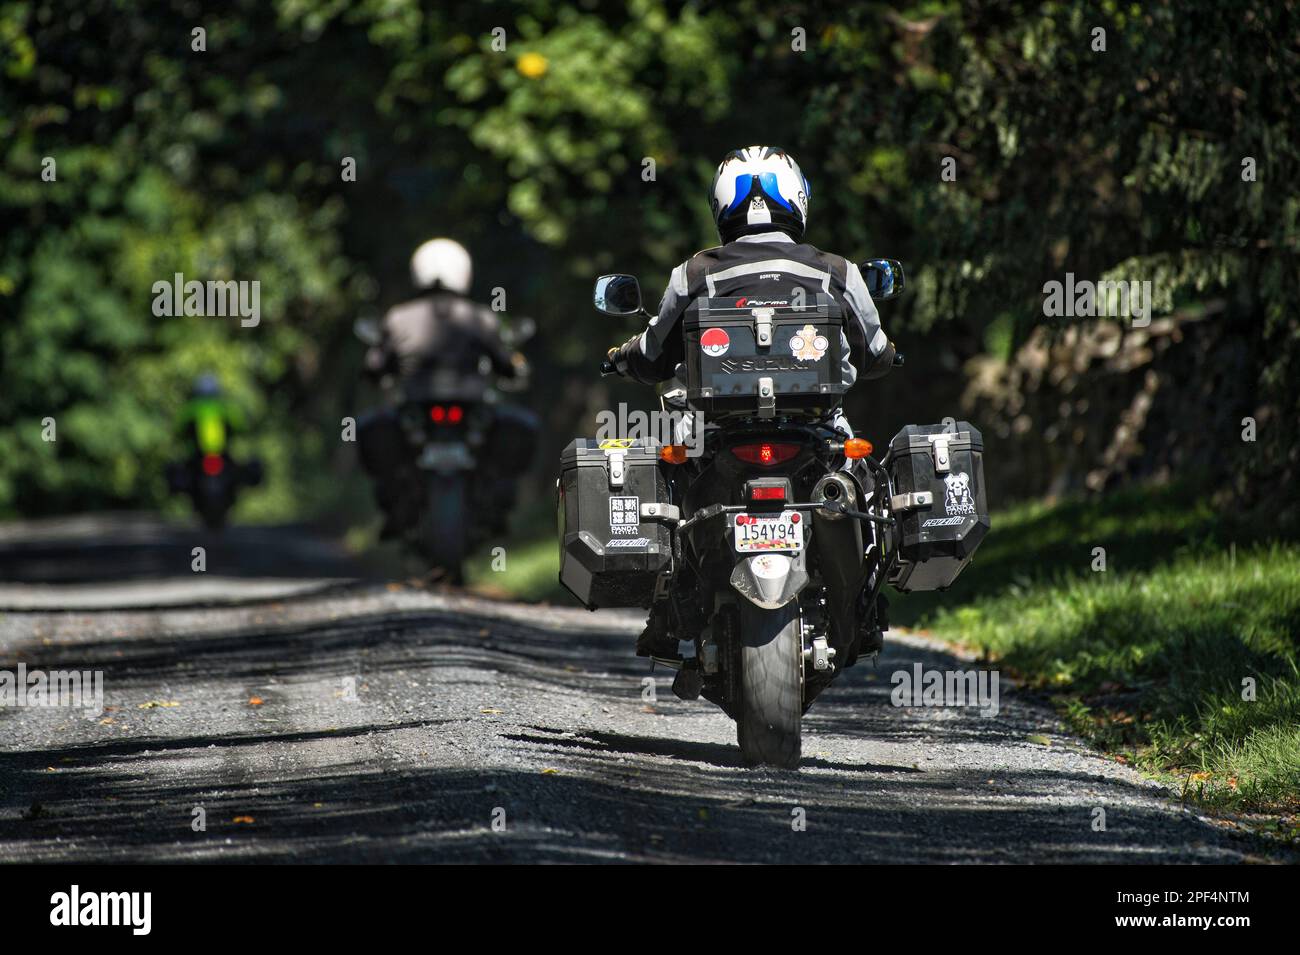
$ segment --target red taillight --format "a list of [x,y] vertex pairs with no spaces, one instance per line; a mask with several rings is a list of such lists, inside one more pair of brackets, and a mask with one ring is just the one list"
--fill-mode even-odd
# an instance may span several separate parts
[[464,409],[458,405],[445,406],[441,405],[435,405],[430,408],[429,415],[432,422],[439,425],[444,424],[456,424],[462,422],[464,415]]
[[781,486],[757,486],[751,488],[750,495],[751,500],[758,501],[784,501],[786,496],[785,488]]
[[782,463],[791,459],[799,453],[801,447],[797,444],[781,443],[766,443],[738,445],[731,448],[731,453],[740,460],[746,463],[762,466],[771,466]]
[[209,476],[216,476],[220,474],[224,467],[224,461],[221,455],[217,454],[205,454],[202,459],[202,468],[205,474]]

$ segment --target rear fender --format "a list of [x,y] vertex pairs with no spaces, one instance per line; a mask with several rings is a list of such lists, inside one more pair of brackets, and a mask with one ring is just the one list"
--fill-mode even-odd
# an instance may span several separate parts
[[809,579],[806,569],[805,554],[801,552],[793,558],[783,553],[770,552],[755,554],[739,555],[730,577],[731,586],[742,596],[759,608],[771,610],[784,606],[796,597],[807,584]]

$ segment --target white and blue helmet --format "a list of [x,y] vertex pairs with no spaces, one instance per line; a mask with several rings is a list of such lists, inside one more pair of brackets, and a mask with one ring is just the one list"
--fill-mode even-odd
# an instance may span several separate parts
[[711,204],[714,217],[722,242],[730,242],[742,235],[777,230],[785,232],[797,241],[802,238],[806,226],[809,186],[796,161],[779,147],[749,146],[729,153],[718,166],[712,189]]

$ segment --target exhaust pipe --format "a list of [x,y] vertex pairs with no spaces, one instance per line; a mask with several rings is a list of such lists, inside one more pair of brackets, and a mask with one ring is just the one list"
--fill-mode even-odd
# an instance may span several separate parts
[[[824,476],[814,487],[811,497],[813,503],[832,502],[842,504],[851,509],[858,509],[858,491],[852,478],[845,474],[837,472]],[[828,511],[819,511],[815,514],[819,522],[823,520],[841,520],[846,515]]]

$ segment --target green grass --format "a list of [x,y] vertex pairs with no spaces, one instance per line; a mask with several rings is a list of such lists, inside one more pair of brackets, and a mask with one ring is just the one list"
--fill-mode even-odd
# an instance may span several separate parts
[[[558,583],[559,553],[555,514],[552,506],[540,504],[513,519],[509,539],[498,545],[490,544],[473,555],[466,566],[467,583],[473,588],[490,593],[499,593],[512,599],[537,602],[544,601],[563,605],[582,606]],[[500,547],[500,552],[493,554],[494,545]]]
[[[1099,745],[1155,773],[1182,775],[1187,796],[1207,803],[1252,810],[1295,810],[1300,802],[1300,544],[1259,540],[1257,531],[1229,522],[1207,504],[1175,491],[1145,491],[1050,507],[1035,504],[994,516],[994,530],[955,588],[945,594],[903,596],[893,617],[980,650],[1032,685],[1051,692],[1074,727]],[[1106,548],[1106,571],[1093,571],[1093,547]],[[1254,700],[1243,698],[1253,680]],[[1229,544],[1238,535],[1253,543]]]

